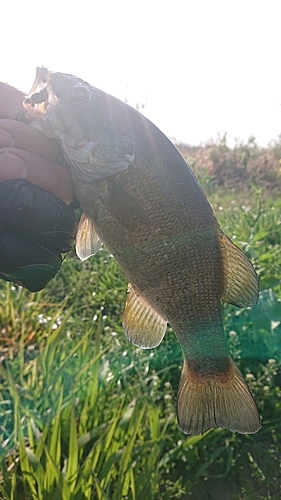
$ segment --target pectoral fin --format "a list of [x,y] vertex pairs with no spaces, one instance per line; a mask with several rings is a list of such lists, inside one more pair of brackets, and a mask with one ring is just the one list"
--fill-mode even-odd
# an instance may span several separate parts
[[140,205],[130,194],[123,190],[118,181],[112,178],[106,180],[108,187],[108,192],[100,197],[101,201],[113,217],[126,227],[131,230],[136,226],[136,223],[148,224],[151,221]]
[[259,292],[259,281],[253,266],[243,252],[223,233],[221,243],[224,269],[225,283],[224,292],[222,298],[229,303],[239,307],[249,307],[257,303]]
[[133,287],[129,283],[128,292],[129,290],[125,311],[123,317],[123,327],[126,337],[135,345],[144,349],[158,346],[161,342],[165,334],[166,328],[166,321],[152,308],[148,302],[135,291]]
[[84,261],[96,253],[102,247],[102,243],[97,234],[93,223],[91,219],[83,212],[82,216],[81,216],[77,232],[76,239],[76,253],[80,260]]

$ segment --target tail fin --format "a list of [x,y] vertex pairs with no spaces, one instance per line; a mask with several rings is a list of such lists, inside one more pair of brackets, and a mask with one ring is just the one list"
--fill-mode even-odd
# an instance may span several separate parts
[[241,434],[257,432],[260,428],[260,418],[254,401],[251,393],[242,375],[230,357],[230,370],[226,377],[224,373],[220,380],[219,376],[213,377],[200,374],[200,377],[190,370],[187,359],[185,359],[179,387],[177,405],[179,426],[182,431],[187,434],[198,434],[203,433],[209,429],[215,427],[222,427]]

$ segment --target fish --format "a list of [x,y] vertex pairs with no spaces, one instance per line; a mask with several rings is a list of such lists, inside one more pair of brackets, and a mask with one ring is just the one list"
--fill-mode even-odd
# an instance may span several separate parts
[[133,344],[144,349],[154,348],[161,343],[169,323],[182,347],[183,365],[177,397],[177,414],[179,427],[186,434],[199,435],[212,428],[221,427],[240,433],[255,433],[261,428],[261,419],[251,392],[242,374],[228,353],[224,332],[221,305],[222,300],[239,307],[250,307],[257,303],[259,292],[259,282],[253,266],[246,256],[223,232],[205,195],[190,167],[176,147],[156,126],[137,110],[118,99],[72,75],[51,71],[43,67],[37,69],[36,77],[30,93],[24,101],[25,120],[48,137],[55,137],[60,141],[65,161],[71,173],[77,199],[84,211],[76,237],[77,254],[83,260],[96,253],[104,243],[118,262],[129,281],[127,299],[122,324],[126,336]]

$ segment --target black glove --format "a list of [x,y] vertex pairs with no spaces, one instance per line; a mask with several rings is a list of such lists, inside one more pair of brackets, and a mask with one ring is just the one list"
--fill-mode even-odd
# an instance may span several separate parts
[[46,285],[56,274],[60,268],[62,260],[61,254],[69,251],[73,244],[77,228],[77,223],[75,212],[67,205],[53,194],[30,182],[22,179],[3,181],[0,185],[0,278],[16,283],[33,292],[43,289]]

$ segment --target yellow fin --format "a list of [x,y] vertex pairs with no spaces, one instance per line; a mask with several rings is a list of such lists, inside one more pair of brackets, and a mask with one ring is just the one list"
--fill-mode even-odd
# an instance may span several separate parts
[[252,264],[243,252],[223,233],[221,242],[225,281],[224,292],[222,298],[229,303],[239,307],[249,307],[257,303],[259,294],[259,281]]
[[76,236],[76,253],[80,260],[84,261],[96,253],[102,247],[102,243],[97,234],[92,221],[84,212],[81,216]]
[[144,349],[158,346],[161,342],[165,334],[167,322],[154,310],[148,302],[135,291],[131,284],[129,284],[128,289],[129,293],[127,299],[126,306],[123,317],[123,327],[126,337],[135,345]]
[[185,360],[180,381],[177,404],[179,428],[186,434],[200,434],[214,427],[222,427],[241,434],[257,432],[260,428],[260,417],[251,393],[242,375],[231,358],[225,358],[230,362],[229,373],[215,376],[199,374],[192,372],[189,368],[187,359]]

